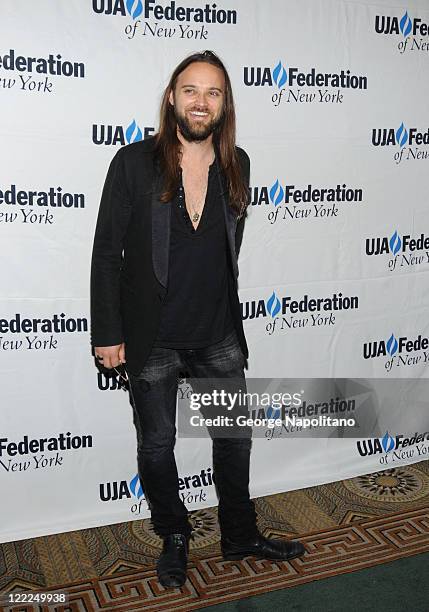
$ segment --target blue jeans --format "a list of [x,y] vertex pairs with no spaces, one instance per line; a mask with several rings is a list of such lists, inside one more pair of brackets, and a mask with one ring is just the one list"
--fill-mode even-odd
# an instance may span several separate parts
[[[243,355],[234,331],[219,343],[199,349],[180,349],[154,348],[141,374],[137,377],[130,375],[131,402],[133,407],[138,446],[137,458],[139,474],[151,512],[151,517],[155,532],[162,537],[175,533],[182,533],[188,538],[191,533],[191,527],[188,520],[186,507],[179,495],[178,473],[174,453],[176,433],[176,402],[179,374],[185,371],[191,378],[231,378],[241,381],[241,389],[245,388]],[[217,493],[219,498],[218,515],[222,536],[238,541],[244,541],[256,534],[256,515],[253,503],[249,496],[249,473],[251,442],[251,429],[241,438],[213,438],[213,466]]]

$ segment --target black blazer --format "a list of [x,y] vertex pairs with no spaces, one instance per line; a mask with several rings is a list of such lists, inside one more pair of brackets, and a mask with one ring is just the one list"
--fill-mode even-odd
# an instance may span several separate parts
[[[127,367],[132,374],[138,375],[144,366],[156,337],[159,325],[161,306],[167,289],[170,233],[170,220],[171,202],[163,203],[159,200],[162,187],[160,174],[154,161],[154,137],[120,148],[110,164],[103,190],[94,239],[91,272],[91,340],[93,346],[113,346],[125,342]],[[228,201],[227,185],[222,181],[221,199],[224,210],[232,271],[230,287],[230,300],[234,324],[244,356],[249,356],[243,329],[237,287],[238,268],[237,259],[244,227],[244,215],[239,221]],[[249,179],[249,158],[241,148],[237,150],[247,186]]]

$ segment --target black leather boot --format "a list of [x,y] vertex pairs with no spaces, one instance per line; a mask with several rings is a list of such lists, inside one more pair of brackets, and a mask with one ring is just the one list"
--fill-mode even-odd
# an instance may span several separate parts
[[181,587],[186,581],[187,556],[188,552],[188,542],[185,536],[180,533],[165,536],[163,544],[163,549],[157,563],[157,573],[159,581],[163,587]]
[[261,559],[278,560],[289,560],[303,555],[305,551],[303,544],[298,541],[289,541],[277,539],[270,539],[266,538],[260,534],[245,542],[236,542],[227,538],[222,538],[221,543],[222,554],[225,560],[233,560],[242,559],[247,556],[254,556]]

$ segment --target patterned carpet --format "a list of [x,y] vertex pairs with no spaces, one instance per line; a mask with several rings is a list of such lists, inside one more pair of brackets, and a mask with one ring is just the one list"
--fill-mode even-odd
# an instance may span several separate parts
[[248,558],[242,561],[223,561],[220,552],[216,508],[194,511],[191,515],[195,530],[191,544],[189,577],[183,588],[165,590],[158,584],[154,565],[160,549],[160,539],[153,533],[149,519],[4,544],[0,545],[0,593],[17,591],[66,592],[69,599],[67,605],[3,605],[0,609],[6,612],[54,611],[58,612],[97,611],[189,611],[277,589],[281,589],[383,563],[429,550],[429,461],[424,461],[410,466],[391,469],[347,480],[271,496],[256,500],[260,530],[267,536],[299,537],[306,544],[307,552],[304,557],[287,562],[275,562]]

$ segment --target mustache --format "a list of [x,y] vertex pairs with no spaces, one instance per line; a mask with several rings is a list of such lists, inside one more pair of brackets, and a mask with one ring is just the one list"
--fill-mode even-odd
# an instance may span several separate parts
[[193,107],[189,109],[186,110],[189,112],[195,111],[198,112],[204,112],[208,113],[210,112],[208,108],[206,107]]

